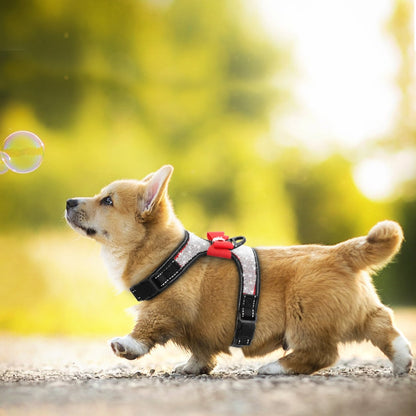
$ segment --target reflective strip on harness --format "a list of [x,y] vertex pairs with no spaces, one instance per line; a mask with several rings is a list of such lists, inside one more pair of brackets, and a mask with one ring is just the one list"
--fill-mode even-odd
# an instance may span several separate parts
[[228,236],[220,237],[211,235],[219,235],[224,233],[208,233],[208,237],[213,241],[205,240],[185,230],[185,237],[181,243],[162,265],[157,268],[150,276],[130,288],[130,290],[135,297],[139,301],[152,299],[176,281],[199,258],[208,254],[215,257],[233,259],[237,266],[240,279],[238,305],[235,332],[232,346],[240,347],[250,345],[254,335],[260,289],[260,282],[259,265],[256,251],[252,248],[242,245],[245,241],[245,237],[238,237],[228,240]]

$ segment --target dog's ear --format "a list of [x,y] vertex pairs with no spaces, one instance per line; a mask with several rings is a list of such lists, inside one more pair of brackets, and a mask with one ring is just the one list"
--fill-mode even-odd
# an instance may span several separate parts
[[155,173],[153,172],[149,174],[140,181],[144,182],[147,182],[152,178]]
[[164,196],[166,192],[168,183],[173,172],[173,167],[170,165],[165,165],[156,172],[147,176],[144,180],[146,182],[144,191],[143,195],[139,197],[138,202],[138,206],[139,214],[142,219],[146,219],[150,215],[157,204],[161,201]]

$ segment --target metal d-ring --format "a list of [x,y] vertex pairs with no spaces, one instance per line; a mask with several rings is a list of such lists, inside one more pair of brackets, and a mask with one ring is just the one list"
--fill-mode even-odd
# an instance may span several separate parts
[[234,246],[234,248],[237,248],[244,244],[245,244],[246,240],[247,239],[243,236],[238,236],[228,239]]

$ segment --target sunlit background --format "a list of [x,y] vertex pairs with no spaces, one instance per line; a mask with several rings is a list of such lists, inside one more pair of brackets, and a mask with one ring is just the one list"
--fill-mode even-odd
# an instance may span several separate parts
[[169,191],[177,213],[185,227],[202,236],[209,230],[223,230],[232,235],[246,235],[249,245],[311,243],[331,244],[365,233],[378,221],[388,218],[401,222],[407,239],[399,257],[374,280],[384,302],[393,306],[416,305],[416,280],[414,276],[416,245],[416,143],[413,3],[409,0],[313,0],[145,0],[93,1],[17,0],[0,3],[0,141],[16,130],[28,130],[37,134],[45,144],[45,160],[35,172],[21,175],[11,172],[0,175],[0,330],[21,333],[78,334],[122,333],[130,328],[123,309],[135,303],[128,293],[116,296],[100,258],[98,245],[68,229],[63,217],[66,198],[94,194],[110,181],[122,178],[141,178],[168,162],[176,167]]

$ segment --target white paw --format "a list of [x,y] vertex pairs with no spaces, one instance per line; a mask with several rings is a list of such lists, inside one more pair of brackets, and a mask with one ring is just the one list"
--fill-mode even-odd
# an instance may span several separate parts
[[412,365],[412,356],[409,343],[403,335],[400,335],[394,339],[393,343],[394,353],[392,361],[393,363],[393,371],[394,375],[400,375],[404,374],[409,373]]
[[208,368],[207,363],[205,362],[200,361],[196,358],[194,356],[190,356],[192,357],[185,363],[177,366],[174,370],[175,373],[184,374],[191,374],[196,375],[210,372],[211,368]]
[[109,342],[114,354],[120,357],[125,358],[131,360],[135,359],[147,353],[149,349],[146,345],[136,340],[129,335],[125,335],[127,336],[114,338]]
[[261,366],[258,370],[258,374],[265,375],[281,375],[288,374],[288,373],[278,361],[277,361]]

